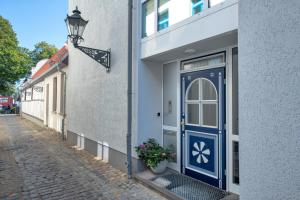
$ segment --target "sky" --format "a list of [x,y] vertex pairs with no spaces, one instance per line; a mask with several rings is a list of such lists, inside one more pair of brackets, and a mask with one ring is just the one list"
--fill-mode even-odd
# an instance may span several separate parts
[[57,48],[61,48],[67,40],[67,29],[64,20],[66,18],[67,10],[67,0],[0,0],[0,15],[6,19],[10,21],[17,36],[20,46],[33,50],[35,44],[41,41],[46,41],[47,43],[55,45]]

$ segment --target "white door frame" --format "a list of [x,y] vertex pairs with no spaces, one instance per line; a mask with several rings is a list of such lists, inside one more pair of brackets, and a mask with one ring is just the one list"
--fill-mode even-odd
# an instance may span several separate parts
[[[229,46],[225,48],[218,49],[211,51],[174,60],[169,61],[162,64],[162,74],[163,72],[163,65],[174,62],[176,62],[177,78],[177,127],[163,126],[163,112],[162,115],[162,130],[161,134],[163,135],[163,130],[169,130],[176,131],[177,135],[177,163],[170,163],[168,167],[175,170],[180,172],[181,148],[180,150],[181,145],[180,132],[180,105],[181,101],[180,92],[180,76],[181,72],[180,69],[181,61],[195,58],[219,52],[226,51],[226,64],[225,68],[226,78],[226,134],[226,180],[227,188],[226,190],[234,193],[239,194],[239,185],[233,183],[232,176],[233,178],[232,167],[232,141],[239,141],[239,136],[232,134],[233,130],[233,126],[232,122],[233,118],[232,107],[233,109],[232,94],[232,48],[237,47],[237,45],[232,45],[234,46]],[[163,86],[162,88],[162,103],[163,101]],[[163,143],[163,137],[162,138],[162,145]]]
[[227,131],[228,129],[227,136],[227,148],[226,146],[227,152],[227,165],[227,185],[228,191],[238,194],[239,194],[239,185],[233,183],[233,166],[232,168],[233,158],[232,154],[233,150],[232,145],[233,141],[235,141],[239,142],[239,135],[233,135],[233,105],[233,83],[232,81],[233,77],[232,69],[233,71],[232,62],[232,49],[238,46],[235,45],[233,46],[228,47],[227,52],[227,59],[228,68],[226,68],[226,120],[227,124],[226,125]]
[[162,102],[165,100],[163,98],[164,97],[163,88],[164,74],[163,65],[170,63],[176,62],[176,74],[178,78],[179,76],[179,82],[177,79],[177,86],[176,84],[177,94],[177,105],[176,103],[177,111],[176,115],[177,117],[177,122],[176,126],[167,126],[163,124],[163,118],[164,120],[163,112],[164,108],[162,103],[162,118],[161,117],[162,123],[162,128],[161,132],[162,136],[162,144],[164,144],[163,133],[164,130],[167,130],[176,132],[176,136],[177,144],[176,143],[177,148],[176,150],[177,152],[176,157],[177,163],[171,162],[168,163],[168,168],[170,168],[176,171],[180,172],[180,162],[181,156],[180,151],[181,153],[180,144],[181,146],[180,139],[180,115],[178,115],[178,111],[180,111],[180,102],[178,102],[180,99],[180,61],[178,60],[172,61],[163,63],[162,66],[162,97]]

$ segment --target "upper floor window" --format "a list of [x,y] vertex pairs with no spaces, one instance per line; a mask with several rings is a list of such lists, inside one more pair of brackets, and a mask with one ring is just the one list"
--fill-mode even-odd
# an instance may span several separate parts
[[[164,9],[169,5],[166,4],[171,0],[158,0],[158,5],[159,9],[165,10]],[[163,8],[164,6],[165,8]]]
[[158,31],[159,31],[168,27],[169,25],[169,13],[168,4],[169,0],[158,0]]
[[142,4],[142,37],[146,37],[154,33],[156,31],[154,30],[155,24],[154,26],[155,20],[154,4],[154,0],[148,0]]
[[209,7],[212,7],[216,5],[225,1],[226,0],[209,0]]
[[192,15],[194,15],[198,13],[203,11],[204,5],[204,4],[203,0],[193,0],[191,1],[192,5],[191,4],[192,8]]
[[163,12],[158,15],[158,31],[166,28],[169,26],[169,15],[168,10],[167,10]]
[[200,13],[209,8],[219,4],[226,0],[142,0],[142,37],[146,37],[151,35],[158,31],[162,30],[173,25],[198,13]]

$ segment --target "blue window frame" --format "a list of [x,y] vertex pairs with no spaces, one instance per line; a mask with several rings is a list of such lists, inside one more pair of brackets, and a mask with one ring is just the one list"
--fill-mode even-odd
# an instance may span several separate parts
[[203,11],[204,5],[204,4],[203,0],[191,0],[192,6],[192,15],[194,15],[198,13]]
[[159,31],[168,27],[169,25],[169,14],[168,10],[169,9],[165,10],[162,12],[158,14],[158,31]]

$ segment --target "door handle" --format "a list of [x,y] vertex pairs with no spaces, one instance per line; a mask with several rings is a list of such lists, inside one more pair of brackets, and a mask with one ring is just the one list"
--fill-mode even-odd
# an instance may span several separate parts
[[181,127],[181,130],[184,131],[185,129],[185,120],[186,119],[182,118],[180,123]]

